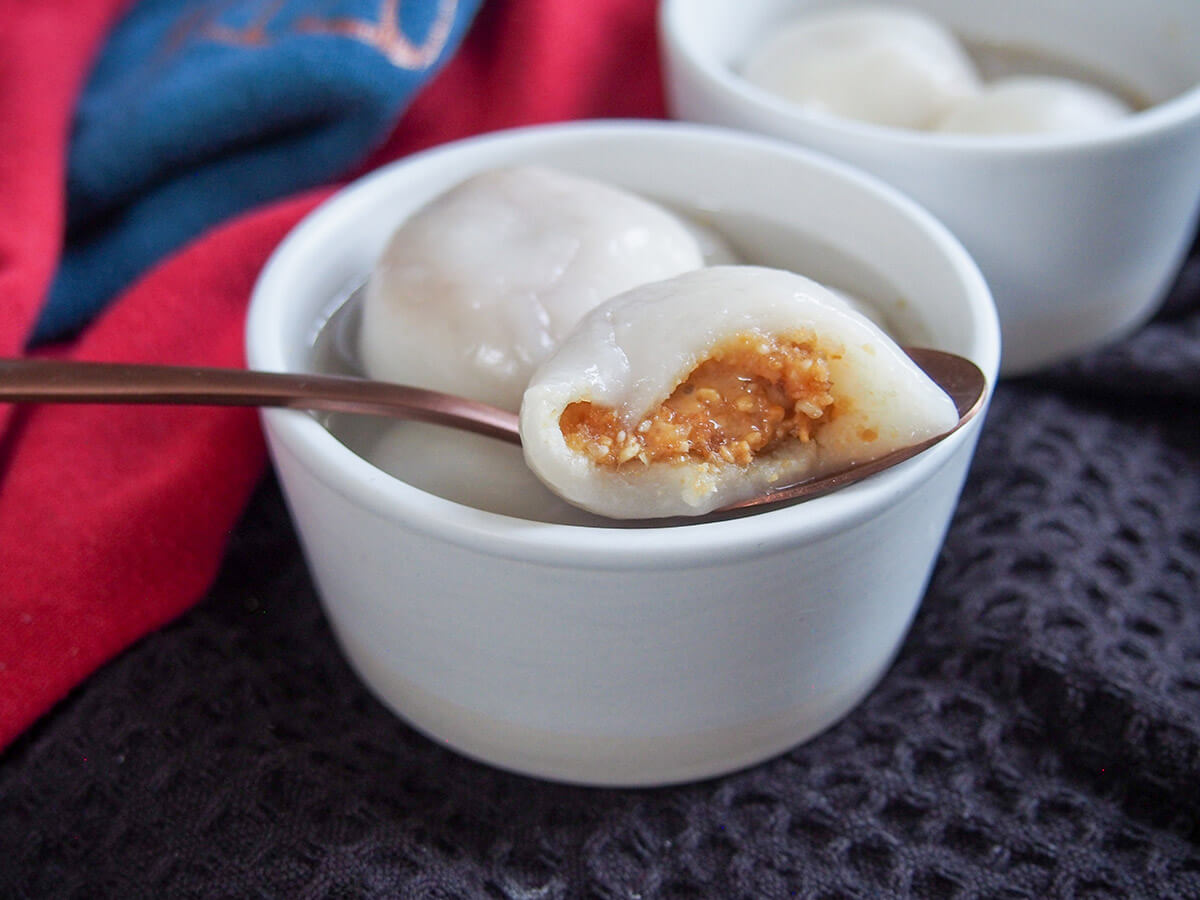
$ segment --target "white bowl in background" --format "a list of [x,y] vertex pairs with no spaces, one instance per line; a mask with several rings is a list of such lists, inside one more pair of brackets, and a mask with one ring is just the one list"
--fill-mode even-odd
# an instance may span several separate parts
[[1190,246],[1200,208],[1200,4],[1192,0],[1161,0],[1143,5],[1122,0],[1013,0],[1003,3],[964,3],[959,0],[908,0],[904,5],[931,15],[969,42],[1040,53],[1096,73],[1149,102],[1149,107],[1108,127],[1071,135],[964,135],[902,130],[811,113],[744,80],[737,73],[747,55],[771,32],[806,9],[850,4],[828,0],[662,0],[659,23],[669,110],[678,119],[721,125],[781,137],[861,167],[905,191],[946,223],[976,259],[996,299],[1004,339],[1003,374],[1023,374],[1063,360],[1132,331],[1156,310]]
[[[475,758],[527,774],[589,784],[648,785],[716,775],[773,756],[817,733],[848,712],[881,677],[909,627],[941,544],[976,444],[981,418],[917,458],[851,488],[804,504],[729,521],[670,527],[631,528],[570,525],[487,512],[413,487],[357,455],[305,412],[269,409],[263,416],[273,458],[324,608],[349,661],[377,696],[419,730]],[[999,359],[999,329],[986,284],[964,249],[935,219],[896,191],[843,165],[780,142],[719,129],[660,122],[604,122],[535,127],[453,143],[392,164],[345,189],[304,220],[275,252],[255,288],[247,326],[248,361],[254,369],[301,372],[311,367],[313,327],[338,291],[366,275],[392,229],[420,205],[474,172],[515,162],[536,162],[599,178],[689,210],[763,251],[764,262],[795,260],[838,285],[872,297],[893,320],[903,339],[962,353],[995,378]]]

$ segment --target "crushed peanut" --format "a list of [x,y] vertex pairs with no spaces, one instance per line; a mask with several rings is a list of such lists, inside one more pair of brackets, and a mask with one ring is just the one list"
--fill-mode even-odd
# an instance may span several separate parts
[[568,445],[597,464],[613,468],[635,463],[699,461],[745,465],[787,439],[811,442],[818,424],[832,417],[834,409],[827,355],[819,350],[812,335],[769,337],[751,333],[737,335],[718,346],[674,391],[656,411],[632,427],[622,422],[615,409],[580,400],[566,406],[559,424]]

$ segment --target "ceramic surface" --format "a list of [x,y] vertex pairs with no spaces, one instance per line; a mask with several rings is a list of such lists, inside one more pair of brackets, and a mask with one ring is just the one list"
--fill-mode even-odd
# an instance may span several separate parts
[[[964,479],[982,418],[915,460],[842,492],[793,507],[726,522],[659,528],[588,527],[529,520],[482,511],[414,488],[351,452],[308,414],[274,409],[263,414],[271,450],[325,609],[349,660],[379,698],[421,731],[475,758],[528,774],[589,784],[642,786],[710,776],[762,760],[810,737],[845,715],[880,678],[897,649],[921,598]],[[355,183],[314,212],[278,249],[255,288],[248,324],[248,358],[252,367],[293,372],[308,367],[314,323],[334,295],[365,275],[390,231],[408,212],[474,171],[516,161],[544,163],[603,179],[674,204],[710,212],[714,222],[751,222],[745,231],[790,252],[795,234],[814,235],[814,265],[837,268],[849,287],[870,287],[902,329],[934,346],[968,355],[994,378],[999,360],[998,324],[986,285],[968,255],[938,222],[895,191],[839,164],[779,142],[717,129],[667,123],[606,122],[541,127],[477,138],[411,157]]]
[[660,30],[669,108],[675,117],[779,136],[860,166],[904,190],[941,218],[962,241],[986,275],[999,311],[1004,341],[1003,373],[1020,375],[1063,360],[1132,331],[1157,309],[1194,237],[1200,198],[1200,5],[1193,0],[1161,0],[1147,5],[1115,0],[1013,0],[1003,3],[963,3],[958,0],[912,0],[904,5],[929,13],[969,42],[1038,53],[1077,64],[1150,103],[1148,108],[1107,128],[1075,135],[1017,136],[953,135],[900,130],[809,114],[741,79],[735,71],[764,35],[803,9],[846,4],[819,0],[662,0]]

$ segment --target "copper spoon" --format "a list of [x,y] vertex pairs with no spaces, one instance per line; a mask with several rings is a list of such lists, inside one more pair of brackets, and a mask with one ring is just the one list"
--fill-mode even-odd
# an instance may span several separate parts
[[467,430],[519,444],[516,414],[475,401],[430,390],[349,376],[278,373],[220,368],[165,365],[87,362],[34,359],[0,359],[0,402],[41,403],[152,404],[275,407],[355,413],[429,422]]
[[[518,415],[475,401],[430,390],[348,376],[295,374],[198,367],[64,361],[39,359],[0,360],[0,402],[35,403],[169,404],[277,407],[357,413],[423,421],[458,428],[519,444]],[[946,433],[830,475],[782,487],[718,511],[727,512],[805,499],[843,487],[912,457],[948,436],[967,422],[981,409],[987,380],[977,365],[962,357],[938,350],[911,348],[905,352],[954,399],[960,418],[956,426]]]

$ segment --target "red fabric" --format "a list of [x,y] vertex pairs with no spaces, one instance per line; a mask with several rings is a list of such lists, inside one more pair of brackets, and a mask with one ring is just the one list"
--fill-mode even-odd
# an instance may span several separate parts
[[[0,403],[0,747],[5,746],[89,674],[140,637],[182,613],[202,596],[215,575],[229,533],[264,467],[265,453],[255,413],[243,410],[45,406],[15,410]],[[501,128],[566,119],[662,115],[652,0],[487,0],[459,54],[419,97],[367,168],[445,141]],[[0,0],[0,224],[0,355],[20,355],[55,266],[61,240],[64,160],[72,106],[95,50],[126,0]],[[217,229],[158,266],[118,300],[73,344],[53,351],[76,358],[237,366],[243,364],[242,335],[245,307],[256,274],[274,246],[327,192],[319,191],[254,212]]]
[[22,348],[56,264],[63,218],[62,169],[73,101],[107,27],[125,6],[128,0],[0,0],[0,107],[0,190],[4,199],[0,212],[0,353],[11,357]]

